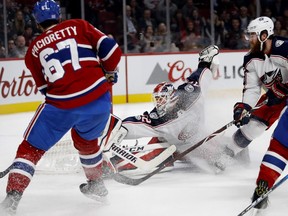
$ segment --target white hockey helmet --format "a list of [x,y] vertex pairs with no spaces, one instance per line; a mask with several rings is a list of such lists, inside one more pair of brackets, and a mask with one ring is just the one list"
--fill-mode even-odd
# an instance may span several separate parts
[[[262,16],[253,20],[249,23],[247,27],[247,31],[245,31],[249,34],[254,33],[256,33],[256,35],[261,44],[261,48],[263,45],[263,44],[269,37],[270,36],[274,34],[274,24],[272,20],[268,17],[264,16]],[[261,35],[265,30],[268,35],[266,39],[262,41],[261,39]]]
[[176,90],[172,84],[167,82],[161,82],[154,88],[152,96],[153,101],[159,115],[161,116],[165,115],[168,109],[173,106],[176,102],[178,97],[175,95]]

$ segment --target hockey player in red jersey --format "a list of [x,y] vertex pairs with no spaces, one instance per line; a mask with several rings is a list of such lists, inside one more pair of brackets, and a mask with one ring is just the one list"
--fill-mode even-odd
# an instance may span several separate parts
[[[278,119],[286,103],[288,92],[288,66],[287,62],[288,50],[288,39],[274,35],[274,25],[272,20],[267,17],[258,17],[250,22],[247,28],[248,37],[250,44],[251,50],[244,58],[244,64],[245,74],[242,101],[235,104],[234,109],[234,117],[235,123],[238,127],[243,126],[236,131],[233,136],[233,142],[229,143],[225,151],[218,163],[219,169],[224,169],[228,161],[238,153],[248,146],[253,140],[262,134],[265,130],[269,129],[274,122]],[[282,135],[274,133],[274,137],[271,141],[270,149],[267,154],[272,156],[265,156],[261,167],[261,171],[256,183],[257,187],[253,196],[252,201],[256,200],[267,188],[271,187],[284,168],[288,157],[287,150],[288,145],[286,139],[284,142],[284,132]],[[266,104],[252,112],[251,116],[242,117],[243,113],[249,110],[266,100]],[[263,208],[267,206],[267,199],[257,205],[256,208]],[[261,87],[267,88],[267,92],[261,96]],[[268,173],[269,178],[263,177]]]
[[[206,132],[205,130],[204,103],[204,96],[208,89],[212,79],[212,77],[218,70],[219,63],[218,56],[219,50],[217,46],[211,45],[202,50],[199,54],[199,61],[198,68],[188,77],[186,82],[175,88],[173,84],[168,82],[162,82],[155,87],[152,94],[155,107],[150,112],[146,111],[141,115],[128,117],[123,120],[122,127],[126,128],[128,132],[124,139],[137,139],[147,137],[153,137],[150,141],[147,148],[150,151],[139,151],[137,155],[143,159],[150,160],[157,156],[168,146],[173,144],[177,146],[177,150],[181,151],[202,138]],[[115,163],[115,158],[112,159],[118,171],[130,170],[136,167],[123,160],[117,160]],[[151,150],[154,146],[155,150]]]
[[25,62],[33,77],[38,88],[45,96],[45,102],[39,106],[24,134],[24,139],[18,148],[12,169],[9,174],[7,189],[7,196],[0,206],[1,215],[15,213],[19,202],[25,190],[29,184],[34,174],[36,165],[43,155],[47,151],[67,132],[71,129],[74,146],[78,150],[81,162],[88,182],[80,185],[80,191],[85,195],[93,199],[100,199],[106,196],[108,192],[102,179],[102,144],[99,139],[109,118],[111,109],[111,96],[109,92],[111,85],[117,81],[117,68],[121,55],[121,51],[116,42],[84,20],[74,19],[61,22],[60,7],[54,0],[42,0],[35,4],[33,14],[43,33],[32,42],[25,57]]

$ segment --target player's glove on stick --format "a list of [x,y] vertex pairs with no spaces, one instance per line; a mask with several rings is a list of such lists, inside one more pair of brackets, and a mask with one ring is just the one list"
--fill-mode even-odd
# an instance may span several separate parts
[[234,106],[234,114],[233,116],[234,120],[234,124],[238,127],[242,126],[248,123],[250,119],[250,115],[247,115],[247,111],[248,112],[252,109],[251,106],[245,103],[239,102],[237,102]]

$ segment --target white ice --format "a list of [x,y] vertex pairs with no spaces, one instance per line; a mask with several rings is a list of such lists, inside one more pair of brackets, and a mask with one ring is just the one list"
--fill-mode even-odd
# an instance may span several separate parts
[[[36,173],[30,185],[26,191],[19,206],[17,215],[24,216],[105,216],[177,216],[236,216],[249,204],[255,185],[255,180],[258,174],[260,162],[268,146],[274,127],[252,142],[250,149],[251,162],[249,165],[232,167],[220,174],[216,174],[199,169],[191,170],[175,169],[169,172],[161,173],[152,177],[138,186],[129,186],[118,183],[111,179],[104,181],[109,191],[108,203],[104,204],[97,203],[83,196],[78,189],[79,185],[87,180],[82,173],[74,174],[59,174],[55,175]],[[18,145],[22,140],[22,134],[34,113],[33,112],[7,115],[0,115],[0,171],[9,166],[14,157]],[[211,130],[216,130],[232,120],[232,113],[233,105],[240,98],[227,96],[223,97],[212,97],[207,100],[207,118],[213,123],[209,126]],[[271,216],[286,216],[288,209],[288,198],[287,193],[288,183],[284,183],[270,195],[270,205],[265,214]],[[114,105],[114,113],[120,117],[125,117],[132,115],[140,114],[145,110],[152,108],[152,103],[142,104]],[[0,180],[0,200],[4,200],[7,176]]]

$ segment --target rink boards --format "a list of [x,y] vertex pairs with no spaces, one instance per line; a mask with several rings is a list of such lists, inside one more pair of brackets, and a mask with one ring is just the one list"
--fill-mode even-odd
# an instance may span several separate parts
[[[172,53],[123,55],[119,64],[119,76],[118,83],[113,86],[113,104],[125,103],[146,102],[151,101],[151,93],[156,85],[161,82],[165,81],[179,84],[197,68],[198,60],[198,52],[188,52],[186,53]],[[42,102],[44,98],[37,89],[29,70],[25,66],[24,59],[13,59],[5,60],[0,60],[0,114],[14,113],[17,112],[32,111],[36,109],[38,105]],[[243,72],[242,65],[243,57],[247,51],[229,52],[231,51],[222,51],[219,55],[220,62],[219,73],[215,75],[210,90],[210,95],[219,94],[225,94],[233,92],[237,92],[241,93],[243,78]]]

